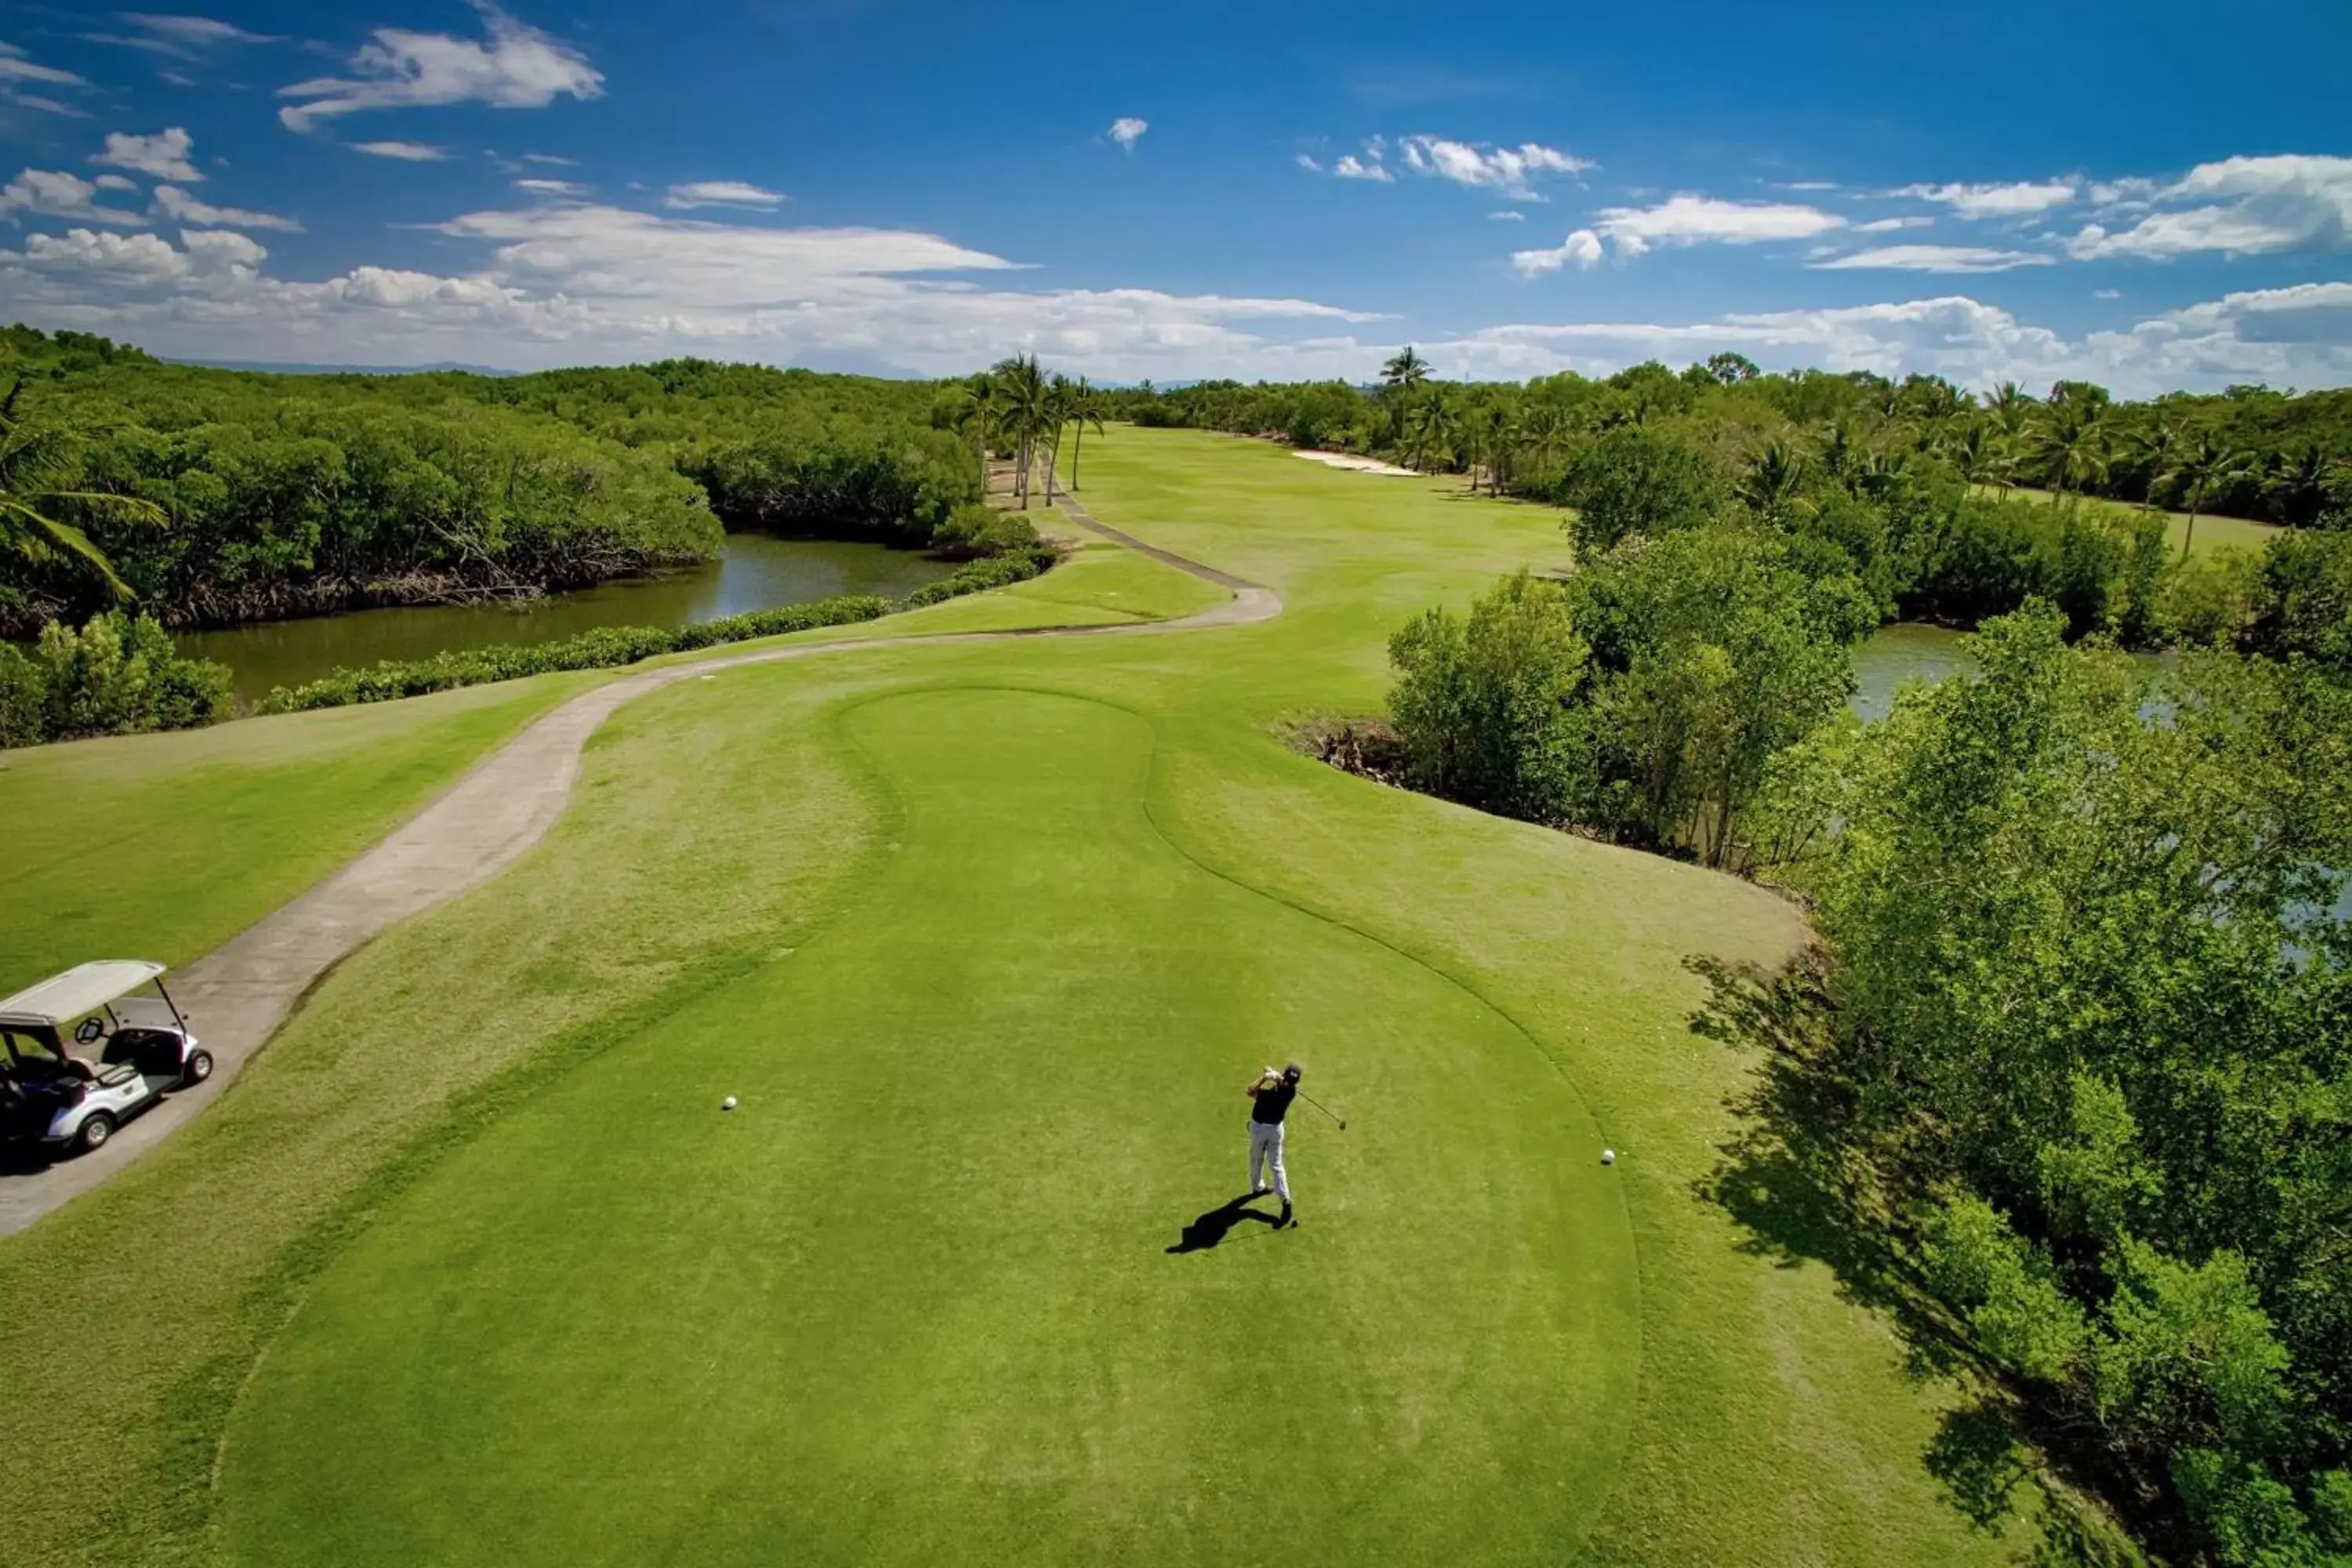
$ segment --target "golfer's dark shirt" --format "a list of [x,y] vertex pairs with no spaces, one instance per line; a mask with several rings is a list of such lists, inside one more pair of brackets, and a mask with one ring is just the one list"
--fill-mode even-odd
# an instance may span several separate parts
[[1296,1086],[1284,1082],[1268,1087],[1261,1087],[1255,1095],[1252,1119],[1260,1123],[1279,1125],[1283,1122],[1287,1110],[1297,1092]]

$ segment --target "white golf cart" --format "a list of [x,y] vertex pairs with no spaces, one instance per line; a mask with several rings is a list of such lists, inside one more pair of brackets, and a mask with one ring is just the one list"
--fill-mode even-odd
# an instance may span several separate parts
[[165,966],[146,961],[106,959],[79,965],[0,1001],[0,1139],[38,1145],[46,1150],[87,1152],[103,1145],[124,1121],[160,1100],[169,1090],[203,1082],[215,1064],[161,983]]

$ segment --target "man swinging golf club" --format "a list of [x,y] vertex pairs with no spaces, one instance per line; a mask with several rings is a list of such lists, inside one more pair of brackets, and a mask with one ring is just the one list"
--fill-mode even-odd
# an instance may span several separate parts
[[1253,1196],[1264,1195],[1268,1190],[1259,1180],[1262,1166],[1270,1163],[1274,1192],[1280,1197],[1282,1208],[1277,1226],[1287,1226],[1292,1220],[1292,1199],[1283,1159],[1284,1119],[1297,1095],[1303,1068],[1294,1061],[1278,1071],[1268,1065],[1245,1091],[1254,1102],[1250,1125],[1249,1180]]

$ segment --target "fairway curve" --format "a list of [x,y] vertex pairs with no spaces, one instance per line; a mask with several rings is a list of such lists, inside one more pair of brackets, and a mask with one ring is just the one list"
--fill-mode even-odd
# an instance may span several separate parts
[[[1570,1553],[1610,1490],[1636,1395],[1641,1333],[1633,1237],[1617,1185],[1585,1157],[1593,1125],[1571,1085],[1507,1018],[1425,963],[1199,865],[1155,822],[1157,731],[1136,711],[1073,692],[955,682],[847,699],[828,709],[823,737],[857,764],[887,823],[840,904],[789,951],[577,1066],[462,1144],[380,1211],[322,1272],[230,1416],[218,1469],[222,1537],[232,1560],[258,1563],[1103,1561],[1221,1563],[1317,1560],[1555,1562]],[[1301,1226],[1171,1257],[1185,1225],[1240,1190],[1246,1068],[1266,1056],[1305,1059],[1314,1083],[1346,1085],[1349,1131],[1302,1120],[1290,1148]]]
[[0,1176],[0,1237],[17,1233],[107,1180],[183,1126],[228,1089],[247,1060],[268,1042],[305,995],[341,960],[387,929],[488,879],[538,843],[564,810],[588,737],[620,706],[690,677],[828,654],[919,646],[952,646],[1020,639],[1150,635],[1251,624],[1279,615],[1283,603],[1271,589],[1159,548],[1098,521],[1067,494],[1058,499],[1066,516],[1090,531],[1230,591],[1232,598],[1191,616],[1149,622],[841,638],[791,644],[640,668],[561,704],[492,752],[425,808],[339,870],[173,975],[173,988],[216,1063],[209,1081],[168,1097],[122,1128],[100,1152]]

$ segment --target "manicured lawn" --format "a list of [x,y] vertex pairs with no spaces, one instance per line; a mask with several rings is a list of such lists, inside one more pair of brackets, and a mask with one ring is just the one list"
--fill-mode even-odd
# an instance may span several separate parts
[[[341,966],[218,1106],[109,1186],[0,1247],[0,1417],[48,1469],[110,1483],[0,1493],[0,1561],[312,1563],[1340,1562],[1996,1562],[2021,1544],[1973,1532],[1925,1470],[1938,1404],[1874,1313],[1705,1195],[1748,1065],[1688,1030],[1695,955],[1772,960],[1801,934],[1790,907],[1741,882],[1375,787],[1292,754],[1276,736],[1286,716],[1377,704],[1388,631],[1433,598],[1464,603],[1498,570],[1564,560],[1554,518],[1427,482],[1328,472],[1254,442],[1125,428],[1087,449],[1087,502],[1106,521],[1278,589],[1277,620],[1180,636],[862,650],[684,683],[624,710],[593,742],[571,811],[543,845],[499,879],[389,934]],[[1291,1056],[1351,1129],[1294,1111],[1295,1231],[1244,1220],[1216,1247],[1171,1254],[1187,1226],[1241,1190],[1244,1079]],[[139,1347],[106,1379],[54,1351],[59,1321]],[[1094,612],[1174,590],[1105,555]]]

